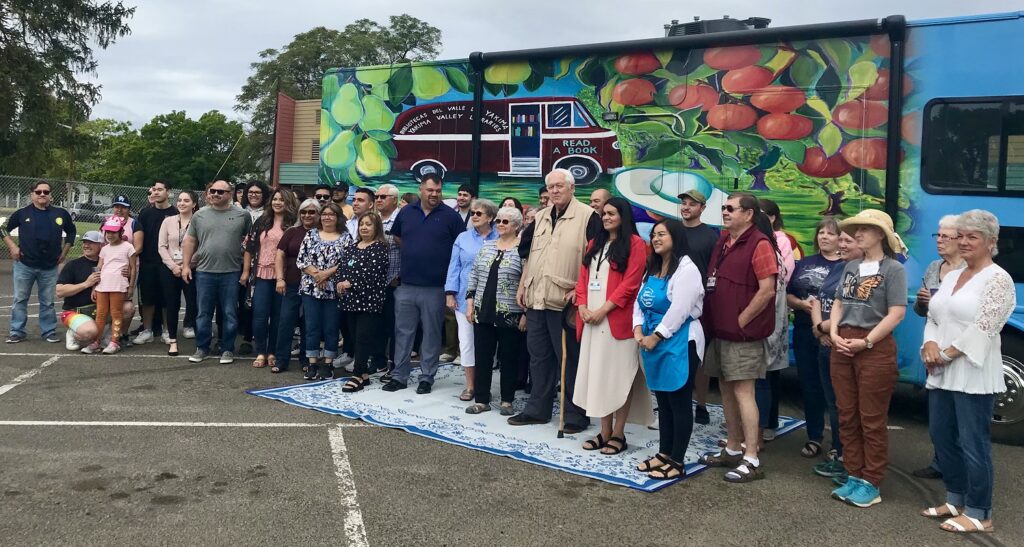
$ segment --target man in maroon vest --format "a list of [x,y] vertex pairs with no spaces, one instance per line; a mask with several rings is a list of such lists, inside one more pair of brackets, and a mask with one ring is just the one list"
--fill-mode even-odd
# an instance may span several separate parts
[[702,321],[711,341],[705,354],[705,371],[708,376],[719,378],[728,435],[726,447],[717,454],[711,453],[703,455],[700,461],[710,466],[734,468],[723,477],[730,482],[747,482],[763,478],[758,457],[758,409],[755,397],[755,380],[765,377],[767,362],[765,341],[774,331],[774,306],[778,263],[775,249],[768,237],[754,225],[755,218],[762,213],[757,199],[752,194],[734,193],[722,208],[723,231],[713,250],[708,268],[708,276]]

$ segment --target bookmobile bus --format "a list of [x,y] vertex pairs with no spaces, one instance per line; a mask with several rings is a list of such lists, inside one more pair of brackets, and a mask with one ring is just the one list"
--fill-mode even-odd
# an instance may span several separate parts
[[[581,197],[603,187],[633,202],[640,221],[678,216],[677,194],[695,186],[711,197],[704,221],[720,224],[719,205],[731,191],[745,190],[777,201],[785,215],[787,231],[807,250],[813,247],[814,228],[824,215],[848,217],[867,207],[888,211],[910,250],[905,259],[912,301],[926,265],[937,257],[932,235],[941,216],[979,207],[994,212],[1002,222],[997,261],[1017,282],[1018,305],[1002,334],[1006,392],[997,399],[992,434],[1000,442],[1024,443],[1024,248],[1024,64],[1016,53],[1024,50],[1024,12],[907,22],[903,17],[773,28],[729,19],[686,25],[682,35],[654,39],[492,53],[472,53],[468,59],[335,69],[324,76],[321,118],[320,182],[358,186],[390,182],[409,192],[424,173],[440,173],[448,184],[476,184],[481,196],[497,200],[510,196],[535,204],[543,174],[559,166],[573,171]],[[910,312],[898,330],[900,380],[922,386],[926,376],[918,354],[925,320]]]

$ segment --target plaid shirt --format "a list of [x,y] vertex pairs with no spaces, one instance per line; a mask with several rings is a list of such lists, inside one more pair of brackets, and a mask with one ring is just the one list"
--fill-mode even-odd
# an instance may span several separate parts
[[[394,237],[388,234],[386,237],[389,247],[388,252],[389,263],[387,273],[387,279],[389,285],[399,277],[401,264],[400,253],[400,246],[396,244]],[[396,209],[388,219],[381,218],[385,235],[390,233],[392,226],[398,215],[398,209]]]

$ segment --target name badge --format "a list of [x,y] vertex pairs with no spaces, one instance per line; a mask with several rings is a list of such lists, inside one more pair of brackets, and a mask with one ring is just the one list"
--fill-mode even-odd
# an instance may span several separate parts
[[601,281],[597,280],[591,280],[589,283],[589,287],[588,287],[590,291],[600,291],[602,287]]
[[179,249],[173,252],[172,256],[173,260],[177,261],[181,261],[183,260],[183,256],[182,251]]
[[713,292],[716,286],[717,278],[714,276],[710,276],[707,281],[706,286],[706,292]]
[[880,262],[862,262],[859,266],[859,277],[867,277],[875,275],[879,273]]

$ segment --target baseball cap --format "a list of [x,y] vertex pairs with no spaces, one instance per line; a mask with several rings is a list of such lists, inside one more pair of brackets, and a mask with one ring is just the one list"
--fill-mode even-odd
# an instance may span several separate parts
[[113,205],[120,205],[131,208],[131,203],[128,197],[124,195],[117,195],[113,201]]
[[119,232],[123,227],[123,223],[121,218],[116,216],[109,216],[103,224],[101,228],[102,231],[108,231]]
[[691,189],[676,196],[681,200],[685,197],[689,197],[689,198],[702,204],[706,204],[707,200],[706,196],[700,191],[696,189]]
[[87,241],[95,243],[103,243],[104,239],[100,231],[93,230],[85,233],[82,237],[83,241]]

